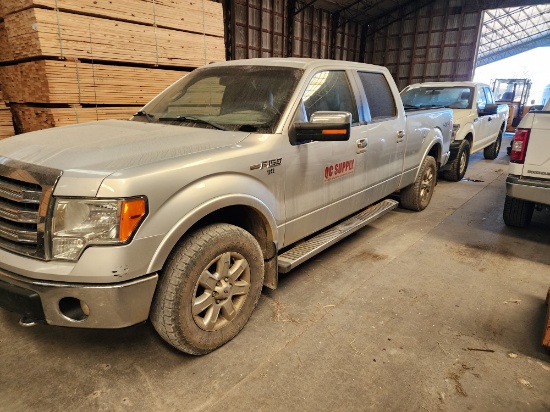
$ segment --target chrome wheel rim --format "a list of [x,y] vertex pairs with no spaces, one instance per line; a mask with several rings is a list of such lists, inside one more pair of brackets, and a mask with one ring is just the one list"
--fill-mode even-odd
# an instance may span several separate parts
[[465,152],[462,152],[460,156],[459,171],[461,176],[462,175],[465,173],[466,167],[467,157]]
[[430,198],[433,186],[435,175],[431,167],[424,171],[422,177],[420,189],[420,197],[423,204]]
[[250,287],[250,268],[246,259],[240,254],[236,252],[226,252],[213,259],[203,270],[195,286],[191,304],[193,318],[198,327],[206,331],[215,331],[224,328],[238,315],[246,300]]

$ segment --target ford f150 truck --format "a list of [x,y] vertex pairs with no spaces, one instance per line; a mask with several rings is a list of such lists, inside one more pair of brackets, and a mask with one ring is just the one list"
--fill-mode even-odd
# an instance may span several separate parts
[[405,107],[424,107],[441,106],[453,108],[453,130],[451,142],[451,156],[448,163],[441,169],[444,179],[452,181],[459,181],[464,177],[471,154],[483,150],[485,159],[495,160],[498,155],[508,116],[508,106],[504,104],[496,105],[489,85],[475,82],[432,82],[409,85],[402,91],[401,96]]
[[548,101],[541,111],[534,111],[526,114],[517,127],[511,146],[509,173],[506,182],[506,195],[503,214],[503,218],[506,225],[516,227],[525,227],[530,224],[534,211],[550,207],[550,101]]
[[430,203],[438,169],[448,160],[452,122],[451,109],[405,110],[388,70],[377,66],[339,61],[300,59],[254,59],[212,64],[196,70],[162,92],[131,119],[82,124],[25,134],[0,141],[0,306],[22,315],[21,323],[28,326],[38,322],[69,327],[120,328],[150,319],[157,332],[175,348],[193,354],[206,354],[233,338],[246,324],[258,301],[262,287],[276,288],[279,273],[284,273],[397,205],[395,200],[383,198],[399,190],[402,207],[419,211]]

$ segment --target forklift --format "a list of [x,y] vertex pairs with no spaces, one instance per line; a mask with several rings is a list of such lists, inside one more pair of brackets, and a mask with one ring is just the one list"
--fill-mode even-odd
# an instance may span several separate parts
[[495,99],[495,103],[500,104],[507,104],[509,108],[509,115],[506,126],[506,131],[513,132],[525,114],[530,110],[531,106],[526,104],[530,92],[531,84],[531,79],[494,79],[492,88]]

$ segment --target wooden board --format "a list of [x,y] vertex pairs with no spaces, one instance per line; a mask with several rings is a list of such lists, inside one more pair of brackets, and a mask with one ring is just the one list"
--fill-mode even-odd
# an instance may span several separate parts
[[204,32],[211,35],[220,37],[224,36],[222,4],[213,1],[203,0],[119,0],[115,1],[109,0],[57,0],[9,0],[1,0],[0,15],[5,15],[35,6],[55,9],[57,3],[59,10],[77,14],[87,14],[105,17],[116,20],[133,22],[153,26],[168,28],[174,30],[200,33]]
[[156,68],[147,68],[84,63],[76,61],[51,61],[35,61],[0,67],[0,84],[5,91],[5,99],[11,102],[26,103],[77,104],[121,105],[128,104],[144,105],[168,86],[185,75],[187,71],[167,70]]
[[67,57],[142,64],[190,67],[196,67],[215,61],[225,60],[224,39],[220,37],[159,28],[107,19],[61,12],[57,13],[53,10],[34,8],[7,15],[4,22],[12,58],[3,53],[0,54],[0,62],[44,56]]
[[17,123],[22,132],[30,132],[52,127],[70,125],[95,121],[99,120],[118,119],[129,119],[140,107],[100,107],[84,108],[78,105],[68,108],[54,108],[33,106],[27,105],[15,104],[11,106]]
[[12,114],[10,108],[6,107],[0,99],[0,140],[9,137],[14,136],[15,134],[14,128],[12,120]]

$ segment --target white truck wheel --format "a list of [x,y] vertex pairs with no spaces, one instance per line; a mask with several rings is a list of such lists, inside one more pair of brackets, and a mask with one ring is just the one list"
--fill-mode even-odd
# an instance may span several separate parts
[[460,144],[456,158],[450,163],[450,169],[443,172],[443,176],[446,180],[453,181],[460,181],[464,176],[468,166],[470,153],[470,145],[467,140],[463,140]]

